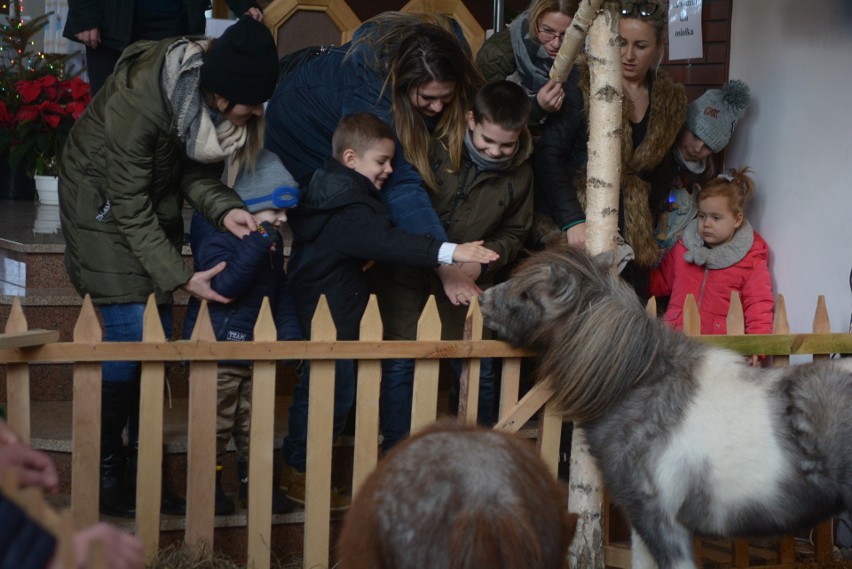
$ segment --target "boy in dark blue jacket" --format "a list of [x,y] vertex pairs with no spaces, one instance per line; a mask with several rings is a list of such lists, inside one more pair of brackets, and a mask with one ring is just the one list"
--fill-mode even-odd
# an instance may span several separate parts
[[[292,255],[288,265],[288,276],[304,334],[310,338],[311,323],[320,295],[326,295],[339,340],[358,340],[359,326],[369,298],[369,286],[365,263],[374,261],[431,267],[458,262],[490,263],[500,256],[482,246],[482,241],[460,244],[443,242],[429,235],[410,234],[394,225],[379,192],[392,171],[391,162],[395,152],[395,136],[389,126],[373,114],[361,112],[344,116],[336,128],[332,140],[333,157],[315,172],[301,199],[299,208],[291,213],[289,223],[294,236]],[[289,415],[289,430],[283,446],[285,466],[281,484],[292,501],[304,504],[307,431],[308,377],[302,376],[295,389]],[[339,435],[354,401],[355,375],[353,360],[337,360],[336,365],[334,420],[334,436]],[[332,490],[331,509],[338,512],[348,507],[349,499]]]
[[[285,275],[283,243],[278,228],[287,221],[286,209],[297,206],[298,194],[293,178],[273,153],[263,150],[254,171],[242,170],[233,187],[258,222],[258,230],[240,239],[231,234],[218,231],[202,215],[193,215],[189,237],[196,270],[208,270],[224,262],[226,266],[210,283],[217,293],[234,300],[227,304],[209,302],[209,314],[217,341],[251,341],[263,299],[268,296],[277,329],[277,340],[303,340],[298,317]],[[252,369],[248,361],[219,362],[217,397],[217,456],[216,515],[226,515],[234,512],[235,506],[221,488],[222,463],[228,443],[233,435],[237,454],[237,467],[240,480],[240,499],[244,504],[247,497],[247,479]],[[190,338],[201,303],[194,297],[189,300],[184,329],[184,338]],[[273,513],[284,513],[293,507],[283,495],[276,493],[273,497]]]

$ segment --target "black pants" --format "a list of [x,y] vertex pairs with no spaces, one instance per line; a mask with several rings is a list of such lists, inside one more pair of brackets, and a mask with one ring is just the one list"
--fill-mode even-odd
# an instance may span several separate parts
[[[189,33],[185,17],[182,12],[175,15],[144,11],[137,8],[134,12],[133,28],[130,43],[144,39],[158,40],[185,35]],[[98,92],[114,69],[117,62],[123,52],[100,45],[97,49],[86,48],[87,69],[92,96]]]

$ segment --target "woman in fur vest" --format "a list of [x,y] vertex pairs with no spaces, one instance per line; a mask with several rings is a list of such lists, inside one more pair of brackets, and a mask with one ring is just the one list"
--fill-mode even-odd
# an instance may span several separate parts
[[[619,226],[622,236],[632,248],[635,258],[622,273],[642,297],[647,296],[647,269],[659,262],[661,251],[654,237],[654,212],[659,202],[667,196],[675,171],[670,151],[686,118],[687,99],[682,86],[674,83],[656,69],[664,56],[663,38],[666,30],[667,9],[663,0],[650,0],[641,2],[623,1],[621,5],[620,34],[622,39],[621,56],[623,84],[623,129]],[[585,100],[585,109],[566,105],[546,122],[535,156],[536,208],[538,215],[534,232],[541,238],[556,230],[563,232],[571,245],[584,246],[586,229],[583,205],[588,136],[588,104],[589,82],[588,70],[584,66],[579,85]]]

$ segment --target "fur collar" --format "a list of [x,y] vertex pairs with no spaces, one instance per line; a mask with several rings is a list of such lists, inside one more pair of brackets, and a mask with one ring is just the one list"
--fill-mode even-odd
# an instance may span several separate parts
[[704,266],[708,269],[722,269],[730,267],[742,260],[753,246],[754,242],[754,231],[748,220],[744,220],[743,225],[735,232],[731,241],[712,248],[707,247],[699,235],[697,229],[697,220],[693,220],[687,227],[683,235],[683,243],[687,250],[684,254],[684,260],[695,265]]
[[[630,101],[625,97],[623,101],[621,187],[624,203],[624,220],[623,236],[635,251],[637,264],[647,268],[653,266],[658,262],[662,252],[654,237],[654,222],[649,200],[651,186],[641,176],[654,170],[663,160],[675,142],[676,138],[686,119],[687,99],[682,85],[673,82],[662,73],[649,74],[651,92],[650,96],[651,104],[646,136],[634,151],[632,143],[632,124],[630,120]],[[581,74],[581,86],[584,94],[586,115],[588,118],[589,92],[589,76],[587,66]],[[584,186],[580,192],[586,192]]]

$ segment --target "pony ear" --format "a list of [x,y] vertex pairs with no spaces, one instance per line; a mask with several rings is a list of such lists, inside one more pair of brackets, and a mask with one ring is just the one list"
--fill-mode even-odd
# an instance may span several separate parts
[[549,265],[547,285],[547,301],[553,305],[553,308],[557,308],[562,304],[569,302],[575,295],[578,282],[577,276],[571,272],[570,268],[564,264],[557,263]]

